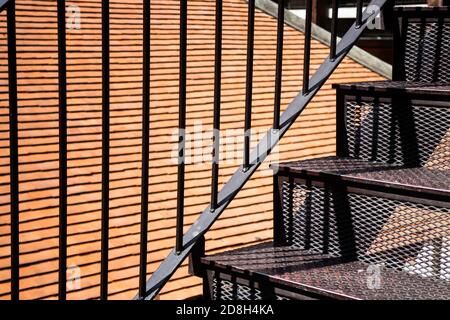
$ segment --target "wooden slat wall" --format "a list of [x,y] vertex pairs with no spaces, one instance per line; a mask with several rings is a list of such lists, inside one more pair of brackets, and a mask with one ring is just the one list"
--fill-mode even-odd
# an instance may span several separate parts
[[[21,299],[57,298],[58,240],[58,124],[56,0],[17,0],[19,103],[20,185]],[[101,130],[101,0],[75,0],[67,3],[81,8],[81,29],[67,30],[68,55],[69,153],[69,265],[79,266],[81,273],[81,288],[69,292],[68,299],[90,299],[99,297],[100,246]],[[130,299],[136,294],[138,285],[139,239],[141,123],[142,0],[111,0],[111,146],[110,299]],[[178,100],[178,0],[152,0],[150,209],[149,218],[149,275],[174,245],[176,190],[176,165],[170,158],[175,145],[172,135],[176,131]],[[331,83],[383,79],[347,57],[281,143],[279,157],[284,160],[330,155],[335,153],[335,97]],[[271,239],[272,233],[272,178],[261,170],[247,185],[207,235],[207,248],[211,253]],[[214,42],[214,0],[189,0],[189,31],[187,118],[189,128],[201,120],[205,132],[212,127]],[[242,0],[226,0],[224,6],[222,128],[243,130],[245,86],[246,2]],[[10,275],[8,111],[5,14],[1,14],[0,21],[0,299],[9,299]],[[276,37],[276,20],[257,10],[256,18],[253,126],[258,131],[270,127],[272,119]],[[282,106],[286,106],[300,90],[303,40],[301,33],[286,26]],[[187,165],[186,202],[186,226],[190,225],[208,203],[210,188],[208,164]],[[185,264],[174,276],[162,292],[161,299],[178,299],[200,294],[200,280],[189,276]],[[327,55],[327,47],[314,40],[312,47],[312,70],[316,69]],[[226,163],[221,166],[221,183],[234,172],[238,163]]]

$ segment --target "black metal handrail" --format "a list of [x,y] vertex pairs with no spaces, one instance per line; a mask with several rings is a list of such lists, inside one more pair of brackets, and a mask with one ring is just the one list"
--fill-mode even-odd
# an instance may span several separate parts
[[[311,34],[312,28],[312,0],[307,1],[302,92],[297,95],[284,112],[280,114],[282,81],[284,11],[284,0],[279,1],[274,112],[272,127],[250,154],[252,102],[255,0],[248,0],[247,58],[243,164],[236,171],[222,189],[218,188],[220,149],[219,132],[220,128],[222,44],[222,0],[216,0],[215,39],[214,106],[213,122],[214,132],[212,169],[211,202],[192,226],[184,233],[185,134],[186,124],[187,34],[188,12],[187,0],[180,0],[179,126],[176,240],[173,250],[147,281],[148,184],[149,180],[150,104],[150,0],[143,0],[143,51],[142,74],[143,83],[142,102],[142,145],[141,208],[139,288],[137,299],[153,299],[191,251],[234,198],[273,149],[353,46],[371,19],[376,16],[388,0],[373,0],[371,4],[372,12],[362,11],[362,1],[358,0],[358,18],[338,43],[336,32],[338,1],[333,0],[333,26],[330,54],[311,78],[310,75]],[[0,0],[0,9],[7,8],[10,152],[11,236],[11,299],[19,299],[19,185],[17,95],[16,18],[14,0]],[[59,98],[59,299],[66,300],[67,238],[67,77],[65,19],[65,0],[58,0],[58,64]],[[109,0],[102,0],[102,191],[100,299],[108,299],[109,210],[110,105],[110,33]]]

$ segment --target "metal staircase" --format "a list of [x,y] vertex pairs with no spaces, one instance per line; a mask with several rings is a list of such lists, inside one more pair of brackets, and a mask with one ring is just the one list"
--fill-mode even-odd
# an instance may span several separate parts
[[449,37],[450,13],[449,8],[433,8],[409,9],[395,8],[396,25],[395,81],[359,83],[335,85],[337,92],[337,156],[278,164],[274,166],[274,242],[204,257],[200,251],[193,256],[192,273],[203,277],[205,298],[221,300],[299,299],[450,299],[450,90],[448,72]]
[[[338,85],[337,157],[279,164],[274,181],[274,242],[208,257],[204,256],[204,236],[313,98],[373,20],[391,0],[372,0],[363,11],[363,1],[357,0],[357,19],[341,39],[337,38],[338,0],[333,0],[332,28],[330,54],[310,78],[312,0],[307,0],[303,57],[303,88],[284,112],[280,112],[283,54],[284,0],[279,0],[275,92],[273,125],[251,153],[250,138],[252,106],[253,51],[255,0],[248,0],[247,82],[244,131],[244,160],[222,189],[218,189],[220,143],[218,134],[214,138],[211,180],[211,203],[184,234],[185,129],[186,125],[187,0],[180,0],[179,135],[176,243],[173,250],[154,273],[147,279],[149,143],[150,50],[151,0],[143,3],[142,120],[142,166],[139,289],[135,299],[153,299],[191,252],[191,272],[204,278],[205,296],[213,299],[310,298],[449,298],[450,261],[449,224],[449,129],[450,88],[440,82],[449,82],[448,64],[450,26],[448,9],[397,10],[396,48],[397,60],[393,82]],[[11,237],[11,299],[20,299],[20,268],[18,117],[15,0],[1,0],[0,8],[7,13],[10,151]],[[58,0],[59,184],[59,299],[66,300],[67,240],[67,101],[65,13],[66,1]],[[108,298],[110,101],[110,8],[108,0],[102,0],[102,202],[100,298]],[[215,0],[215,43],[214,130],[220,130],[222,34],[222,0]],[[371,281],[360,276],[368,271]]]
[[[312,5],[311,1],[307,1],[307,13],[305,23],[305,42],[302,92],[292,101],[284,112],[280,116],[280,104],[283,30],[284,10],[279,10],[278,19],[278,39],[276,69],[275,99],[274,122],[273,126],[261,140],[254,150],[250,155],[248,142],[244,147],[244,163],[233,175],[220,191],[217,190],[217,174],[218,166],[213,166],[212,181],[212,204],[205,209],[197,220],[178,242],[179,246],[174,249],[153,274],[147,283],[145,294],[140,293],[136,298],[152,299],[156,296],[163,286],[186,258],[196,245],[202,247],[204,240],[203,236],[210,228],[269,154],[315,95],[351,49],[364,30],[380,12],[387,0],[373,0],[369,10],[363,11],[363,2],[358,0],[358,18],[337,44],[336,28],[332,32],[332,44],[330,50],[330,55],[321,65],[311,78],[309,74]],[[249,0],[249,39],[253,39],[252,15],[254,11],[254,2]],[[247,103],[245,135],[249,134],[250,127],[251,106]],[[216,2],[216,18],[221,15],[221,1]],[[218,155],[218,138],[216,137],[212,155]],[[333,20],[337,23],[337,1],[335,1]],[[220,31],[220,19],[216,19],[216,38]],[[216,108],[214,116],[215,120],[220,116],[220,108]],[[217,58],[221,55],[216,51],[216,65],[221,62]],[[216,84],[221,81],[216,69]],[[247,70],[247,77],[251,79],[251,71]],[[247,94],[251,95],[251,88],[247,86]],[[249,48],[247,55],[251,55],[253,49]],[[215,121],[215,129],[219,129],[218,122]],[[278,5],[284,8],[283,0]],[[220,40],[216,45],[216,50],[220,45]],[[184,9],[182,7],[181,11],[183,16]],[[180,211],[178,217],[183,216]],[[252,64],[251,58],[248,65]],[[179,157],[184,157],[181,152]],[[181,237],[181,231],[177,234]],[[184,140],[180,136],[180,141]]]

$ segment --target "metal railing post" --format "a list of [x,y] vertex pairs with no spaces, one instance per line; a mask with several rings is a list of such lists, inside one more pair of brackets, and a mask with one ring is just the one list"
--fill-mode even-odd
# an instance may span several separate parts
[[284,23],[284,14],[285,0],[279,0],[278,3],[277,33],[277,40],[276,63],[275,85],[274,106],[273,129],[278,131],[280,123],[280,107],[281,101],[282,79],[282,74],[283,52],[283,45]]
[[65,17],[66,13],[66,4],[65,0],[58,0],[57,5],[58,31],[58,70],[59,92],[59,300],[66,300],[67,264],[67,188],[67,82],[66,49],[66,21]]
[[140,240],[140,258],[139,281],[139,294],[142,298],[145,296],[147,275],[147,252],[148,230],[148,214],[149,170],[149,160],[150,128],[150,26],[150,0],[143,0],[143,49],[142,78],[143,91],[142,96],[142,161],[141,184],[141,217]]
[[304,53],[303,76],[303,85],[302,90],[304,95],[308,94],[310,90],[309,86],[310,68],[310,62],[311,40],[312,18],[312,0],[306,0],[306,8],[305,31],[305,36]]
[[251,132],[252,101],[253,89],[253,69],[254,47],[254,32],[255,10],[255,0],[248,0],[248,17],[247,40],[247,53],[246,76],[246,89],[245,112],[244,137],[244,146],[243,167],[246,171],[250,165],[250,154]]
[[16,38],[16,7],[15,0],[11,0],[8,4],[7,11],[7,36],[8,58],[8,76],[9,98],[9,123],[10,163],[10,189],[11,223],[11,300],[19,300],[19,260],[20,256],[19,247],[19,170],[18,147],[18,113],[17,90],[17,71]]
[[176,236],[176,252],[178,253],[183,250],[183,233],[184,211],[184,193],[185,171],[185,151],[186,107],[186,78],[187,52],[187,0],[180,0],[180,60],[179,71],[180,75],[179,80],[179,122],[178,126],[179,134],[178,168],[177,187],[177,201]]
[[331,29],[331,33],[330,54],[330,59],[334,60],[336,57],[337,37],[337,33],[338,13],[338,0],[332,0],[332,14]]
[[216,13],[215,17],[216,21],[215,32],[215,49],[214,96],[213,134],[212,166],[211,200],[211,212],[216,209],[218,201],[218,186],[219,172],[220,150],[220,122],[221,88],[221,75],[222,53],[222,0],[216,0]]
[[109,51],[110,47],[109,30],[110,32],[109,17],[109,0],[102,0],[102,197],[101,252],[101,264],[100,299],[107,300],[108,296],[108,270],[109,248],[109,183],[110,131],[110,55]]

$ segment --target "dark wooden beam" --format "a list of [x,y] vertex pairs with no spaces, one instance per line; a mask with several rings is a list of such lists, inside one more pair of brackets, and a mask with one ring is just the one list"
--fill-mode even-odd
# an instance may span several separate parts
[[313,9],[312,22],[322,27],[326,25],[328,18],[328,11],[331,6],[331,0],[313,0]]

